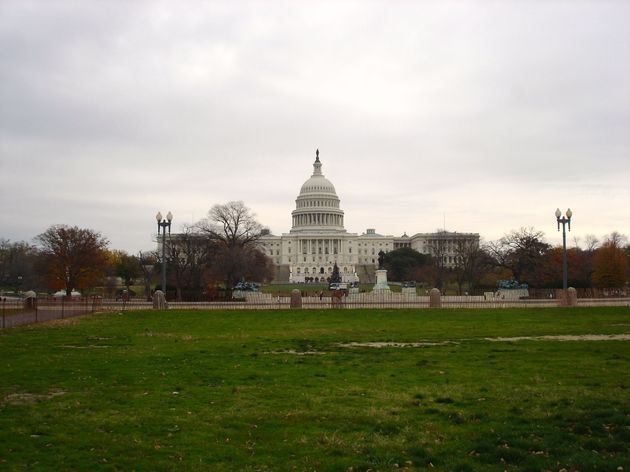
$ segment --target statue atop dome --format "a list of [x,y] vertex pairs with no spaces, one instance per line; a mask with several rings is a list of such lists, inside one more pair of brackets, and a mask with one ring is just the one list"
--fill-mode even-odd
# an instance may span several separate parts
[[322,165],[320,160],[319,159],[319,149],[317,149],[316,152],[316,159],[314,163],[313,162],[314,173],[313,171],[313,176],[318,175],[322,175],[321,169]]

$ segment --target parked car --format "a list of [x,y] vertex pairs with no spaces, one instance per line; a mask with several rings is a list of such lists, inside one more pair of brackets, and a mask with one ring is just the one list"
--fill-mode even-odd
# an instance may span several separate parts
[[333,291],[338,290],[346,290],[347,292],[348,287],[348,283],[342,283],[344,282],[340,283],[333,283],[329,284],[329,290]]

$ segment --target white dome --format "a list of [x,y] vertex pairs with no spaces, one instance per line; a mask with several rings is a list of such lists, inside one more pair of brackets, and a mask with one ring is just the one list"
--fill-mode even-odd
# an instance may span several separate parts
[[302,186],[300,191],[300,195],[311,194],[315,193],[320,194],[324,193],[336,195],[336,192],[333,184],[326,178],[322,175],[314,175],[306,181]]
[[300,196],[308,194],[333,194],[336,198],[336,193],[334,185],[326,178],[322,175],[321,169],[322,165],[319,159],[319,150],[316,154],[316,159],[313,165],[314,170],[312,175],[302,186],[300,192]]
[[316,159],[313,165],[313,174],[302,186],[296,201],[296,208],[292,213],[293,222],[291,231],[321,231],[346,232],[343,228],[343,212],[340,208],[340,202],[334,186],[321,172],[322,165],[319,159],[319,151],[317,150]]

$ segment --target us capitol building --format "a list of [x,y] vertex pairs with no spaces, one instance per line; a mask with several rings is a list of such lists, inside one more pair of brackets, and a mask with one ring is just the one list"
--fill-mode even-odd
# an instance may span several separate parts
[[385,253],[403,247],[409,247],[419,252],[441,258],[444,267],[455,267],[458,259],[457,250],[464,244],[479,244],[479,234],[441,231],[433,233],[418,233],[412,236],[403,235],[399,237],[377,234],[374,229],[368,229],[364,234],[350,233],[344,229],[344,213],[334,186],[322,173],[322,166],[317,149],[311,177],[304,182],[296,199],[296,206],[292,213],[292,226],[290,231],[279,236],[266,232],[260,240],[261,248],[272,260],[276,268],[276,281],[298,283],[324,280],[332,274],[334,263],[338,264],[343,282],[373,282],[375,271],[378,267],[378,254],[381,250]]

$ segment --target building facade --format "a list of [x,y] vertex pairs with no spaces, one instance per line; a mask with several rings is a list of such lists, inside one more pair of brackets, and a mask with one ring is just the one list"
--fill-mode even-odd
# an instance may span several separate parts
[[295,208],[292,212],[292,225],[290,231],[281,235],[265,234],[260,240],[261,248],[271,258],[276,267],[276,281],[296,283],[325,281],[331,275],[336,262],[344,282],[372,282],[374,272],[378,265],[378,255],[380,251],[386,252],[403,247],[409,247],[419,252],[440,258],[445,267],[456,267],[458,259],[458,254],[463,245],[479,244],[479,234],[442,231],[431,233],[418,233],[411,236],[404,234],[398,237],[378,234],[374,229],[368,229],[364,234],[348,233],[344,226],[344,213],[334,186],[322,173],[322,164],[317,150],[312,175],[303,184],[295,201]]

